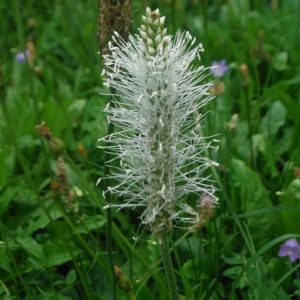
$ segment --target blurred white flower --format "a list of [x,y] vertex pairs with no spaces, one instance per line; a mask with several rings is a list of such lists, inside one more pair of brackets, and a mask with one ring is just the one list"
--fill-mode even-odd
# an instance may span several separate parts
[[119,204],[110,204],[106,207],[132,208],[141,207],[146,208],[141,216],[142,223],[147,225],[149,229],[157,233],[161,230],[171,230],[173,226],[179,226],[180,221],[186,221],[192,225],[198,213],[185,203],[185,197],[190,194],[203,195],[209,195],[216,201],[211,179],[204,176],[204,171],[212,165],[218,165],[206,157],[201,156],[205,149],[214,147],[202,137],[198,133],[202,116],[199,112],[200,108],[209,102],[211,98],[207,92],[212,83],[200,84],[206,76],[206,68],[202,66],[193,66],[191,61],[200,57],[199,52],[204,51],[201,44],[192,48],[195,41],[188,32],[178,33],[175,38],[167,34],[167,30],[164,26],[165,17],[160,17],[160,10],[151,11],[148,7],[140,30],[140,35],[135,37],[131,36],[127,44],[116,32],[110,45],[111,55],[104,56],[104,62],[107,78],[106,85],[114,91],[113,98],[114,105],[106,108],[109,122],[113,122],[121,130],[100,140],[109,140],[108,151],[115,153],[120,160],[120,168],[110,162],[112,173],[111,178],[116,178],[119,184],[108,188],[107,192],[116,193],[124,198],[126,202]]

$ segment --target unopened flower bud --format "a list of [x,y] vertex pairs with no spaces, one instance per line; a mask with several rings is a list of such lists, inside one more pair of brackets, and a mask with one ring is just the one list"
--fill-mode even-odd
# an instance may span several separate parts
[[278,8],[278,0],[272,0],[271,2],[271,6],[273,10],[277,10]]
[[65,152],[65,150],[63,142],[54,136],[53,135],[50,129],[45,122],[42,122],[41,125],[36,125],[35,128],[40,132],[41,136],[45,137],[48,142],[49,149],[55,154],[64,154]]
[[80,145],[77,147],[77,151],[84,157],[86,157],[86,151],[84,145]]
[[249,87],[251,84],[251,78],[249,74],[249,69],[247,65],[243,63],[242,65],[241,63],[240,69],[240,73],[242,82],[242,86],[247,87]]
[[48,141],[48,145],[50,150],[55,154],[63,154],[65,152],[64,143],[59,139],[52,135]]
[[225,84],[221,81],[218,79],[216,79],[213,85],[210,87],[209,92],[214,95],[216,95],[216,96],[221,94],[224,93],[225,89]]
[[129,277],[123,273],[119,267],[118,266],[114,266],[115,273],[116,279],[118,286],[122,291],[127,292],[132,289],[132,283]]
[[231,118],[227,125],[230,130],[234,130],[238,125],[238,114],[234,114]]
[[35,73],[39,76],[38,77],[42,78],[44,74],[43,69],[41,66],[38,66],[34,67],[34,69]]
[[37,20],[34,18],[30,18],[27,20],[27,24],[29,28],[33,29],[38,28],[39,25]]

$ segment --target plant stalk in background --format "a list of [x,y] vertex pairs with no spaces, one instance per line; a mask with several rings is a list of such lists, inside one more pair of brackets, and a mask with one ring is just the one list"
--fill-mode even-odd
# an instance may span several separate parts
[[[129,32],[131,20],[131,6],[132,8],[131,0],[98,0],[98,3],[100,11],[98,20],[99,24],[99,29],[98,36],[100,51],[102,57],[107,54],[110,54],[110,50],[108,48],[108,44],[114,31],[118,31],[124,40],[128,39]],[[111,211],[109,208],[107,211],[107,224],[106,237],[108,257],[110,267],[111,275],[111,279],[113,295],[113,299],[117,300],[116,285],[116,279],[114,275],[114,265],[112,253],[112,216]],[[108,130],[108,136],[114,132],[114,124],[110,123]],[[110,173],[109,167],[106,163],[104,169],[104,175],[106,176]],[[105,151],[105,162],[110,161],[110,155],[109,151]],[[106,190],[109,185],[109,179],[104,184],[104,190]],[[106,200],[110,204],[110,198],[109,194]],[[114,94],[113,90],[111,90],[111,94]],[[109,146],[109,141],[107,141],[107,146]]]
[[[113,97],[113,105],[107,106],[108,120],[117,126],[121,130],[100,140],[110,141],[107,150],[116,154],[120,161],[119,167],[110,161],[112,173],[108,178],[117,180],[117,185],[108,187],[106,193],[116,193],[128,200],[120,204],[108,203],[107,208],[144,207],[141,217],[142,223],[157,236],[162,246],[164,266],[172,269],[172,264],[164,259],[169,255],[167,244],[167,234],[174,226],[178,228],[183,223],[188,223],[190,228],[198,226],[200,215],[184,200],[187,195],[194,194],[198,196],[209,195],[215,203],[214,189],[211,178],[203,176],[205,170],[216,163],[200,155],[208,148],[213,147],[212,142],[207,143],[197,132],[202,116],[199,110],[212,99],[207,92],[212,83],[199,84],[205,77],[206,67],[192,65],[193,60],[200,57],[199,52],[204,51],[201,44],[194,47],[195,41],[188,32],[178,33],[175,38],[167,34],[167,30],[164,26],[165,18],[160,16],[159,10],[152,11],[148,8],[144,17],[139,36],[129,36],[129,43],[125,42],[119,34],[115,32],[112,43],[108,43],[111,54],[104,55],[104,63],[107,76],[106,85],[116,91]],[[173,270],[166,270],[172,299],[178,299],[178,295]]]

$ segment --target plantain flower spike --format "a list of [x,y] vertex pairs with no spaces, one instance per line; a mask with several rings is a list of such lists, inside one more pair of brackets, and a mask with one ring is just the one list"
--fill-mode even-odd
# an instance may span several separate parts
[[207,143],[205,138],[199,135],[200,123],[204,117],[200,114],[200,109],[211,100],[208,90],[213,83],[202,83],[207,75],[210,68],[191,64],[196,59],[200,59],[199,53],[204,51],[201,44],[195,46],[195,39],[187,32],[177,34],[175,38],[167,34],[167,30],[164,26],[165,17],[161,17],[158,9],[152,11],[147,7],[138,36],[129,36],[129,42],[125,42],[116,31],[109,46],[112,53],[104,56],[105,71],[107,76],[105,85],[116,91],[113,97],[114,106],[106,107],[108,121],[114,123],[120,130],[98,141],[109,141],[107,150],[116,154],[120,161],[120,166],[116,167],[115,162],[110,162],[112,173],[109,177],[116,179],[118,183],[104,192],[116,193],[126,200],[120,204],[108,204],[105,208],[111,207],[124,208],[144,208],[141,217],[142,223],[158,236],[161,230],[171,231],[173,227],[180,228],[182,222],[186,222],[191,228],[200,214],[186,203],[187,196],[193,194],[199,197],[205,194],[211,197],[212,201],[218,201],[214,194],[213,180],[208,177],[204,176],[204,171],[213,165],[219,165],[202,155],[207,148],[214,148],[215,139]]

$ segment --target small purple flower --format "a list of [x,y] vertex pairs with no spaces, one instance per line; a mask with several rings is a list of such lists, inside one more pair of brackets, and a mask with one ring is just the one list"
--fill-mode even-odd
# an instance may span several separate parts
[[24,63],[25,61],[25,56],[26,56],[28,60],[29,56],[29,53],[28,48],[25,52],[21,52],[16,55],[17,62],[18,60],[20,63]]
[[229,68],[230,67],[226,64],[226,60],[221,60],[220,62],[214,61],[212,63],[211,73],[216,77],[222,77],[226,73]]
[[278,256],[282,257],[283,256],[289,256],[290,261],[293,262],[300,258],[300,247],[298,242],[294,239],[288,239],[283,245],[282,244],[278,253]]

